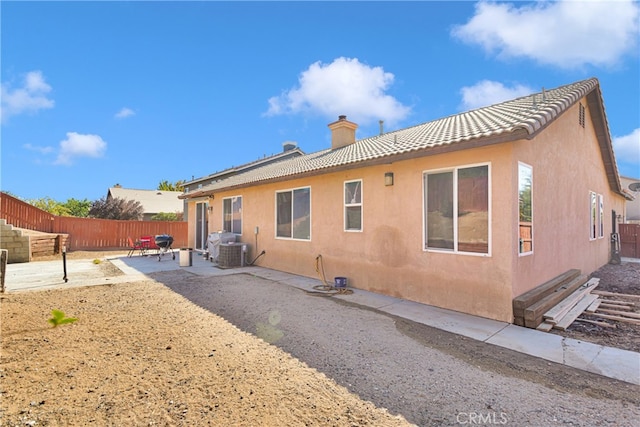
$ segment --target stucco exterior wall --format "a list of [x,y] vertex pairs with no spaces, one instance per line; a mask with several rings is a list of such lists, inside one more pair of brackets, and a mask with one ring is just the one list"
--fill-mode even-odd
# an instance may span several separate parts
[[640,178],[621,177],[621,181],[623,188],[630,192],[635,198],[634,200],[626,202],[625,209],[626,209],[624,217],[625,221],[629,223],[640,223],[640,191],[633,191],[629,189],[629,185],[633,183],[640,182]]
[[[243,196],[243,233],[240,240],[251,245],[251,258],[265,249],[266,253],[259,261],[259,265],[311,277],[318,277],[316,270],[316,256],[321,255],[327,281],[333,281],[333,276],[345,276],[353,287],[390,295],[495,319],[511,321],[512,244],[511,227],[506,225],[511,221],[514,189],[511,177],[513,172],[511,146],[505,144],[412,160],[266,185],[218,194],[211,200],[210,229],[215,230],[222,228],[222,201],[224,197]],[[491,212],[490,255],[472,255],[424,251],[423,172],[429,170],[478,164],[490,163],[490,206]],[[311,187],[311,241],[306,241],[275,238],[275,191]],[[363,232],[345,232],[343,225],[343,182],[361,178],[363,185]],[[384,186],[384,172],[394,172],[394,186]]]
[[[513,257],[514,274],[513,297],[517,296],[538,285],[572,268],[580,269],[583,274],[589,274],[610,261],[610,234],[612,230],[611,213],[614,209],[618,215],[623,213],[625,201],[623,197],[611,191],[586,102],[583,98],[582,103],[586,109],[584,129],[579,123],[579,103],[573,106],[531,141],[521,141],[514,143],[513,174],[517,177],[518,160],[533,167],[533,254]],[[604,237],[590,240],[590,191],[603,195],[604,203]],[[513,248],[512,252],[517,254],[517,222],[514,226],[515,239],[510,244]],[[517,198],[513,200],[513,219],[517,218],[518,212]]]
[[[335,276],[347,276],[349,286],[507,322],[513,322],[512,298],[572,268],[577,268],[587,275],[610,260],[611,210],[623,214],[625,201],[623,197],[611,191],[586,102],[585,127],[578,123],[578,103],[532,139],[499,144],[308,177],[217,193],[209,201],[209,231],[223,229],[223,198],[242,196],[242,233],[239,240],[250,245],[249,260],[266,251],[256,264],[274,269],[317,278],[316,261],[320,255],[327,280],[331,282]],[[425,224],[423,175],[426,171],[489,164],[489,254],[470,254],[425,250]],[[277,239],[275,230],[276,192],[309,186],[311,193],[311,240]],[[519,255],[518,162],[533,166],[533,254]],[[344,182],[362,179],[362,232],[344,231]],[[604,234],[602,238],[590,239],[590,190],[602,195],[604,203]],[[194,241],[195,203],[189,202],[189,240]],[[394,172],[394,186],[385,186],[384,178],[386,172]]]

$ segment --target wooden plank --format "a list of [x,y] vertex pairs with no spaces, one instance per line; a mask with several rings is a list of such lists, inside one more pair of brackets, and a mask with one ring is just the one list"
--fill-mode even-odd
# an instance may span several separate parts
[[575,320],[579,316],[583,313],[586,308],[598,298],[598,295],[588,294],[583,297],[566,315],[555,324],[554,328],[561,330],[566,330]]
[[574,279],[580,275],[580,270],[572,269],[524,293],[513,299],[513,307],[515,312],[518,309],[524,310],[525,309],[539,300],[552,293],[559,287],[568,282]]
[[600,317],[600,318],[613,320],[640,325],[640,320],[622,317],[598,313],[597,312],[591,315],[593,316]]
[[639,299],[640,301],[640,295],[624,294],[598,290],[594,290],[593,293],[603,296],[618,297],[630,298],[635,299]]
[[549,322],[547,322],[545,321],[536,327],[536,329],[545,332],[549,332],[554,326],[554,324]]
[[[550,309],[544,313],[543,318],[553,323],[556,323],[568,313],[584,296],[586,294],[597,286],[599,282],[599,279],[591,279]],[[599,297],[595,296],[594,300]]]
[[543,321],[543,314],[565,297],[574,291],[587,281],[587,276],[581,275],[557,289],[555,291],[539,301],[525,309],[525,326],[532,328],[536,328]]
[[577,320],[576,321],[593,324],[601,327],[610,328],[616,328],[616,326],[605,322],[597,321],[588,319],[584,319],[584,318],[579,317],[575,319]]
[[633,307],[621,305],[613,304],[608,304],[606,300],[601,303],[601,307],[610,309],[614,309],[628,311],[632,311]]
[[602,299],[598,298],[588,307],[585,310],[586,313],[591,313],[595,312],[601,303],[602,301]]
[[624,312],[625,311],[612,310],[603,308],[599,308],[596,312],[597,315],[600,312],[617,315],[636,319],[640,319],[640,313]]
[[624,305],[626,306],[635,307],[636,304],[632,302],[622,301],[618,300],[604,299],[603,302],[610,304]]

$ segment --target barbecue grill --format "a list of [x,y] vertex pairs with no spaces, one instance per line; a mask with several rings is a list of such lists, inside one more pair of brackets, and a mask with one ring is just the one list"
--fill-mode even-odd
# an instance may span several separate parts
[[158,261],[160,261],[163,255],[170,252],[174,261],[175,259],[175,254],[171,246],[173,242],[173,237],[164,233],[163,235],[156,235],[154,240],[156,245],[158,248],[157,253],[158,257]]

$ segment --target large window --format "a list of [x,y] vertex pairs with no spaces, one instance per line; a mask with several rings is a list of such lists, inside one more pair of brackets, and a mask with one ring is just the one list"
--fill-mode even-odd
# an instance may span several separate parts
[[223,230],[237,234],[242,234],[242,196],[235,196],[237,197],[223,198]]
[[311,223],[310,218],[310,187],[298,189],[276,192],[276,236],[280,238],[287,238],[305,240],[310,240]]
[[476,166],[456,168],[450,170],[429,172],[424,174],[425,208],[425,243],[426,249],[430,249],[457,252],[489,254],[489,165]]
[[357,180],[355,181],[349,181],[344,183],[344,213],[345,231],[362,231],[362,180]]
[[532,170],[531,166],[519,162],[518,169],[518,189],[519,211],[519,254],[528,254],[533,252],[532,217]]

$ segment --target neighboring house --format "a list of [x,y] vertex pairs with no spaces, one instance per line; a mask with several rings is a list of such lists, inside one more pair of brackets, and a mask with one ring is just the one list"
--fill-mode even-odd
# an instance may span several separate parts
[[172,213],[183,214],[183,201],[177,198],[184,193],[177,191],[145,190],[132,189],[128,189],[117,186],[109,188],[106,199],[117,198],[128,200],[133,200],[138,202],[142,205],[144,214],[142,219],[148,221],[155,215],[159,213]]
[[630,223],[640,224],[640,178],[633,178],[622,176],[620,176],[621,182],[623,188],[628,191],[634,196],[634,200],[628,200],[626,204],[626,215],[623,222]]
[[[588,79],[554,89],[376,136],[355,140],[356,125],[343,116],[329,125],[332,135],[331,148],[234,175],[180,196],[193,205],[206,199],[209,224],[237,234],[239,240],[249,245],[252,259],[265,250],[259,261],[260,266],[316,278],[318,258],[328,278],[345,276],[352,287],[503,321],[513,322],[513,298],[575,267],[587,275],[610,261],[612,219],[624,213],[627,195],[620,183],[598,79]],[[189,209],[189,241],[194,241],[197,228],[195,209]]]
[[[287,141],[283,143],[283,151],[274,155],[264,157],[255,161],[238,166],[234,166],[224,170],[199,178],[183,183],[184,193],[191,193],[199,190],[206,185],[213,184],[231,176],[246,172],[277,162],[301,156],[305,154],[302,150],[297,147],[297,143],[292,141]],[[190,203],[184,201],[184,213],[185,217],[189,217],[189,211],[193,212],[195,224],[192,242],[196,250],[204,251],[207,243],[207,238],[209,233],[208,218],[208,214],[209,206],[207,197],[200,198],[194,197],[189,197]],[[212,231],[218,231],[220,227],[213,227]],[[192,205],[191,211],[188,205]]]

